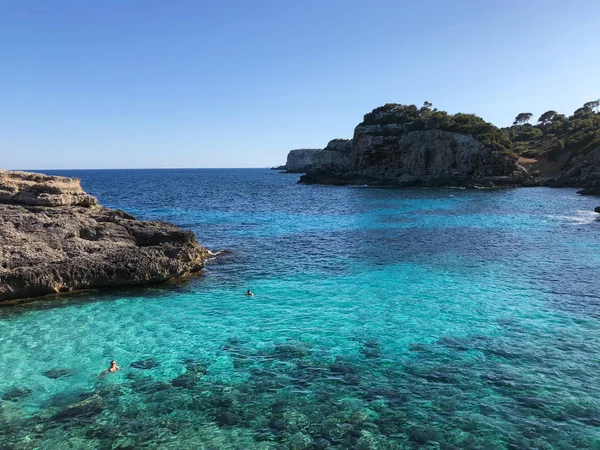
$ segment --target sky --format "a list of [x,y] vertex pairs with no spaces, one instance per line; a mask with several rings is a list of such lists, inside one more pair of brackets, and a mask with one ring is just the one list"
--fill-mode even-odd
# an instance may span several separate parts
[[475,113],[498,126],[508,126],[519,112],[531,112],[536,117],[550,108],[569,115],[584,102],[600,98],[600,34],[598,30],[600,0],[530,0],[526,1],[436,0],[223,0],[218,2],[194,0],[101,0],[0,0],[0,169],[49,169],[198,167],[267,167],[284,163],[288,151],[295,148],[322,148],[332,138],[349,138],[365,113],[385,103],[421,104],[427,100],[443,111]]

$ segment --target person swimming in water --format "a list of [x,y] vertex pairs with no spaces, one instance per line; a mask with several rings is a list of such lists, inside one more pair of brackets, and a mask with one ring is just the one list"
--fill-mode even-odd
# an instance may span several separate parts
[[113,373],[119,370],[121,370],[121,368],[117,365],[115,360],[112,360],[110,364],[110,367],[101,373],[101,375],[105,375],[109,373]]
[[254,295],[252,291],[248,289],[245,295],[251,297],[255,296]]

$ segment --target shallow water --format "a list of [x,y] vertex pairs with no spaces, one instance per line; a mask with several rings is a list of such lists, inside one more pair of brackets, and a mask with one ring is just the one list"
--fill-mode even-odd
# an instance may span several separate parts
[[[195,232],[200,242],[214,250],[230,250],[210,263],[204,275],[186,284],[72,296],[0,310],[0,402],[0,448],[29,449],[200,448],[334,448],[551,449],[600,448],[600,223],[592,212],[596,199],[577,196],[575,190],[535,188],[493,191],[377,189],[296,185],[297,177],[264,170],[71,171],[104,205],[127,210],[141,218],[167,220]],[[97,375],[114,358],[124,370],[101,379]],[[148,369],[130,368],[132,362],[154,358],[159,365]],[[67,407],[83,400],[85,404],[75,411]],[[252,288],[255,298],[241,295]]]

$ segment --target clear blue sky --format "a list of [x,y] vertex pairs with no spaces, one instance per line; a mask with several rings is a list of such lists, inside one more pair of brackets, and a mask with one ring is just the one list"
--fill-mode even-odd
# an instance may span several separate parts
[[463,1],[339,0],[247,0],[208,2],[193,0],[169,1],[0,0],[0,167],[37,169],[165,167],[263,167],[283,163],[289,148],[323,147],[331,138],[352,136],[353,128],[369,110],[388,102],[421,104],[425,99],[450,112],[473,112],[500,126],[508,125],[519,111],[539,114],[551,108],[568,114],[587,101],[600,98],[600,0]]

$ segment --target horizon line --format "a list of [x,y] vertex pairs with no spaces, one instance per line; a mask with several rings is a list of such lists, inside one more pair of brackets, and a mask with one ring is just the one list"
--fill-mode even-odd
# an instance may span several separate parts
[[263,166],[259,167],[148,167],[134,168],[136,167],[116,168],[48,168],[42,169],[38,168],[32,169],[0,169],[0,170],[15,171],[27,171],[31,172],[50,171],[69,171],[114,170],[241,170],[270,170],[274,167],[280,167],[278,166]]

